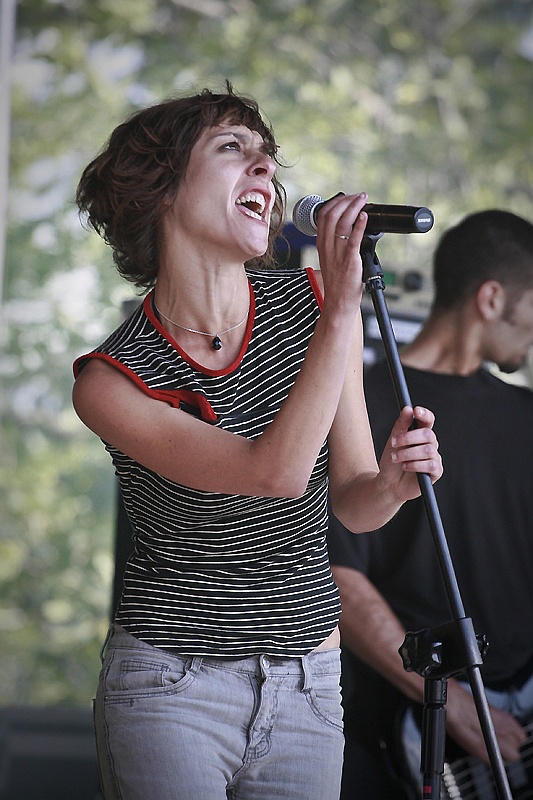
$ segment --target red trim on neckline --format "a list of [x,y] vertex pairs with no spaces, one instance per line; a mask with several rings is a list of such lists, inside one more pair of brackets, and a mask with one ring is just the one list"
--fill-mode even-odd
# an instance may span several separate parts
[[155,315],[152,302],[153,290],[144,298],[143,305],[144,312],[156,329],[172,346],[189,365],[199,372],[206,375],[215,377],[227,375],[237,368],[243,357],[246,351],[251,339],[255,317],[256,306],[254,293],[252,285],[249,279],[248,280],[250,299],[250,304],[244,339],[241,348],[234,361],[224,369],[216,370],[208,368],[196,361],[184,350],[180,346],[171,336]]
[[318,283],[316,276],[315,271],[313,267],[307,267],[305,271],[307,273],[310,284],[312,288],[319,307],[320,311],[322,311],[323,303],[323,296]]

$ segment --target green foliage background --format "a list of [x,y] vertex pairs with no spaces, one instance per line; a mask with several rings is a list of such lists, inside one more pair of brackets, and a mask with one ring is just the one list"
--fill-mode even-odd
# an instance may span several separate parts
[[290,206],[303,194],[366,189],[372,201],[430,206],[437,220],[433,230],[423,237],[384,237],[379,255],[384,266],[403,264],[428,272],[431,252],[441,231],[466,213],[483,207],[502,206],[533,219],[533,125],[532,104],[533,18],[530,0],[184,0],[19,0],[12,72],[12,124],[9,208],[0,369],[2,381],[0,576],[0,704],[88,704],[98,673],[98,650],[107,625],[112,584],[115,488],[110,463],[100,443],[75,418],[70,402],[72,360],[99,342],[121,319],[121,303],[133,295],[114,273],[109,250],[80,226],[72,200],[79,173],[127,113],[169,95],[220,87],[228,77],[238,91],[255,96],[273,124],[288,168],[283,174]]

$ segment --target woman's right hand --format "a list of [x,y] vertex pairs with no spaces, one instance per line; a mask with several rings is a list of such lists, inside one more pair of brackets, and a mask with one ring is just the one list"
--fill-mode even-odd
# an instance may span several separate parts
[[360,248],[368,219],[368,215],[363,210],[368,198],[366,192],[353,195],[339,195],[327,201],[320,211],[318,218],[317,247],[324,286],[324,297],[330,307],[353,310],[354,306],[358,308],[362,293],[362,263]]

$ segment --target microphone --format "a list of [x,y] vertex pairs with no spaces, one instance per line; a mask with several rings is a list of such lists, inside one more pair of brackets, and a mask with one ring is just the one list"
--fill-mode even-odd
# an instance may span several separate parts
[[[370,203],[365,205],[363,209],[368,215],[368,222],[365,230],[365,234],[392,233],[425,233],[432,228],[434,221],[433,213],[427,208],[411,206],[379,204]],[[300,199],[294,207],[292,218],[294,224],[299,231],[309,236],[316,236],[317,230],[317,216],[320,210],[328,201],[317,195],[309,195]]]

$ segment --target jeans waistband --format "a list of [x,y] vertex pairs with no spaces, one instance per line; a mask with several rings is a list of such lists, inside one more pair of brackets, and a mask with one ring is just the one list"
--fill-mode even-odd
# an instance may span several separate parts
[[149,652],[158,652],[170,658],[177,658],[181,660],[185,658],[193,658],[214,667],[225,669],[236,669],[240,672],[266,676],[281,675],[304,675],[307,679],[310,674],[330,674],[336,671],[340,673],[340,649],[336,648],[312,651],[311,653],[298,657],[283,658],[266,654],[259,654],[238,659],[227,657],[199,656],[189,654],[175,653],[157,648],[135,637],[115,622],[110,626],[100,652],[100,657],[102,661],[109,647],[142,650]]

